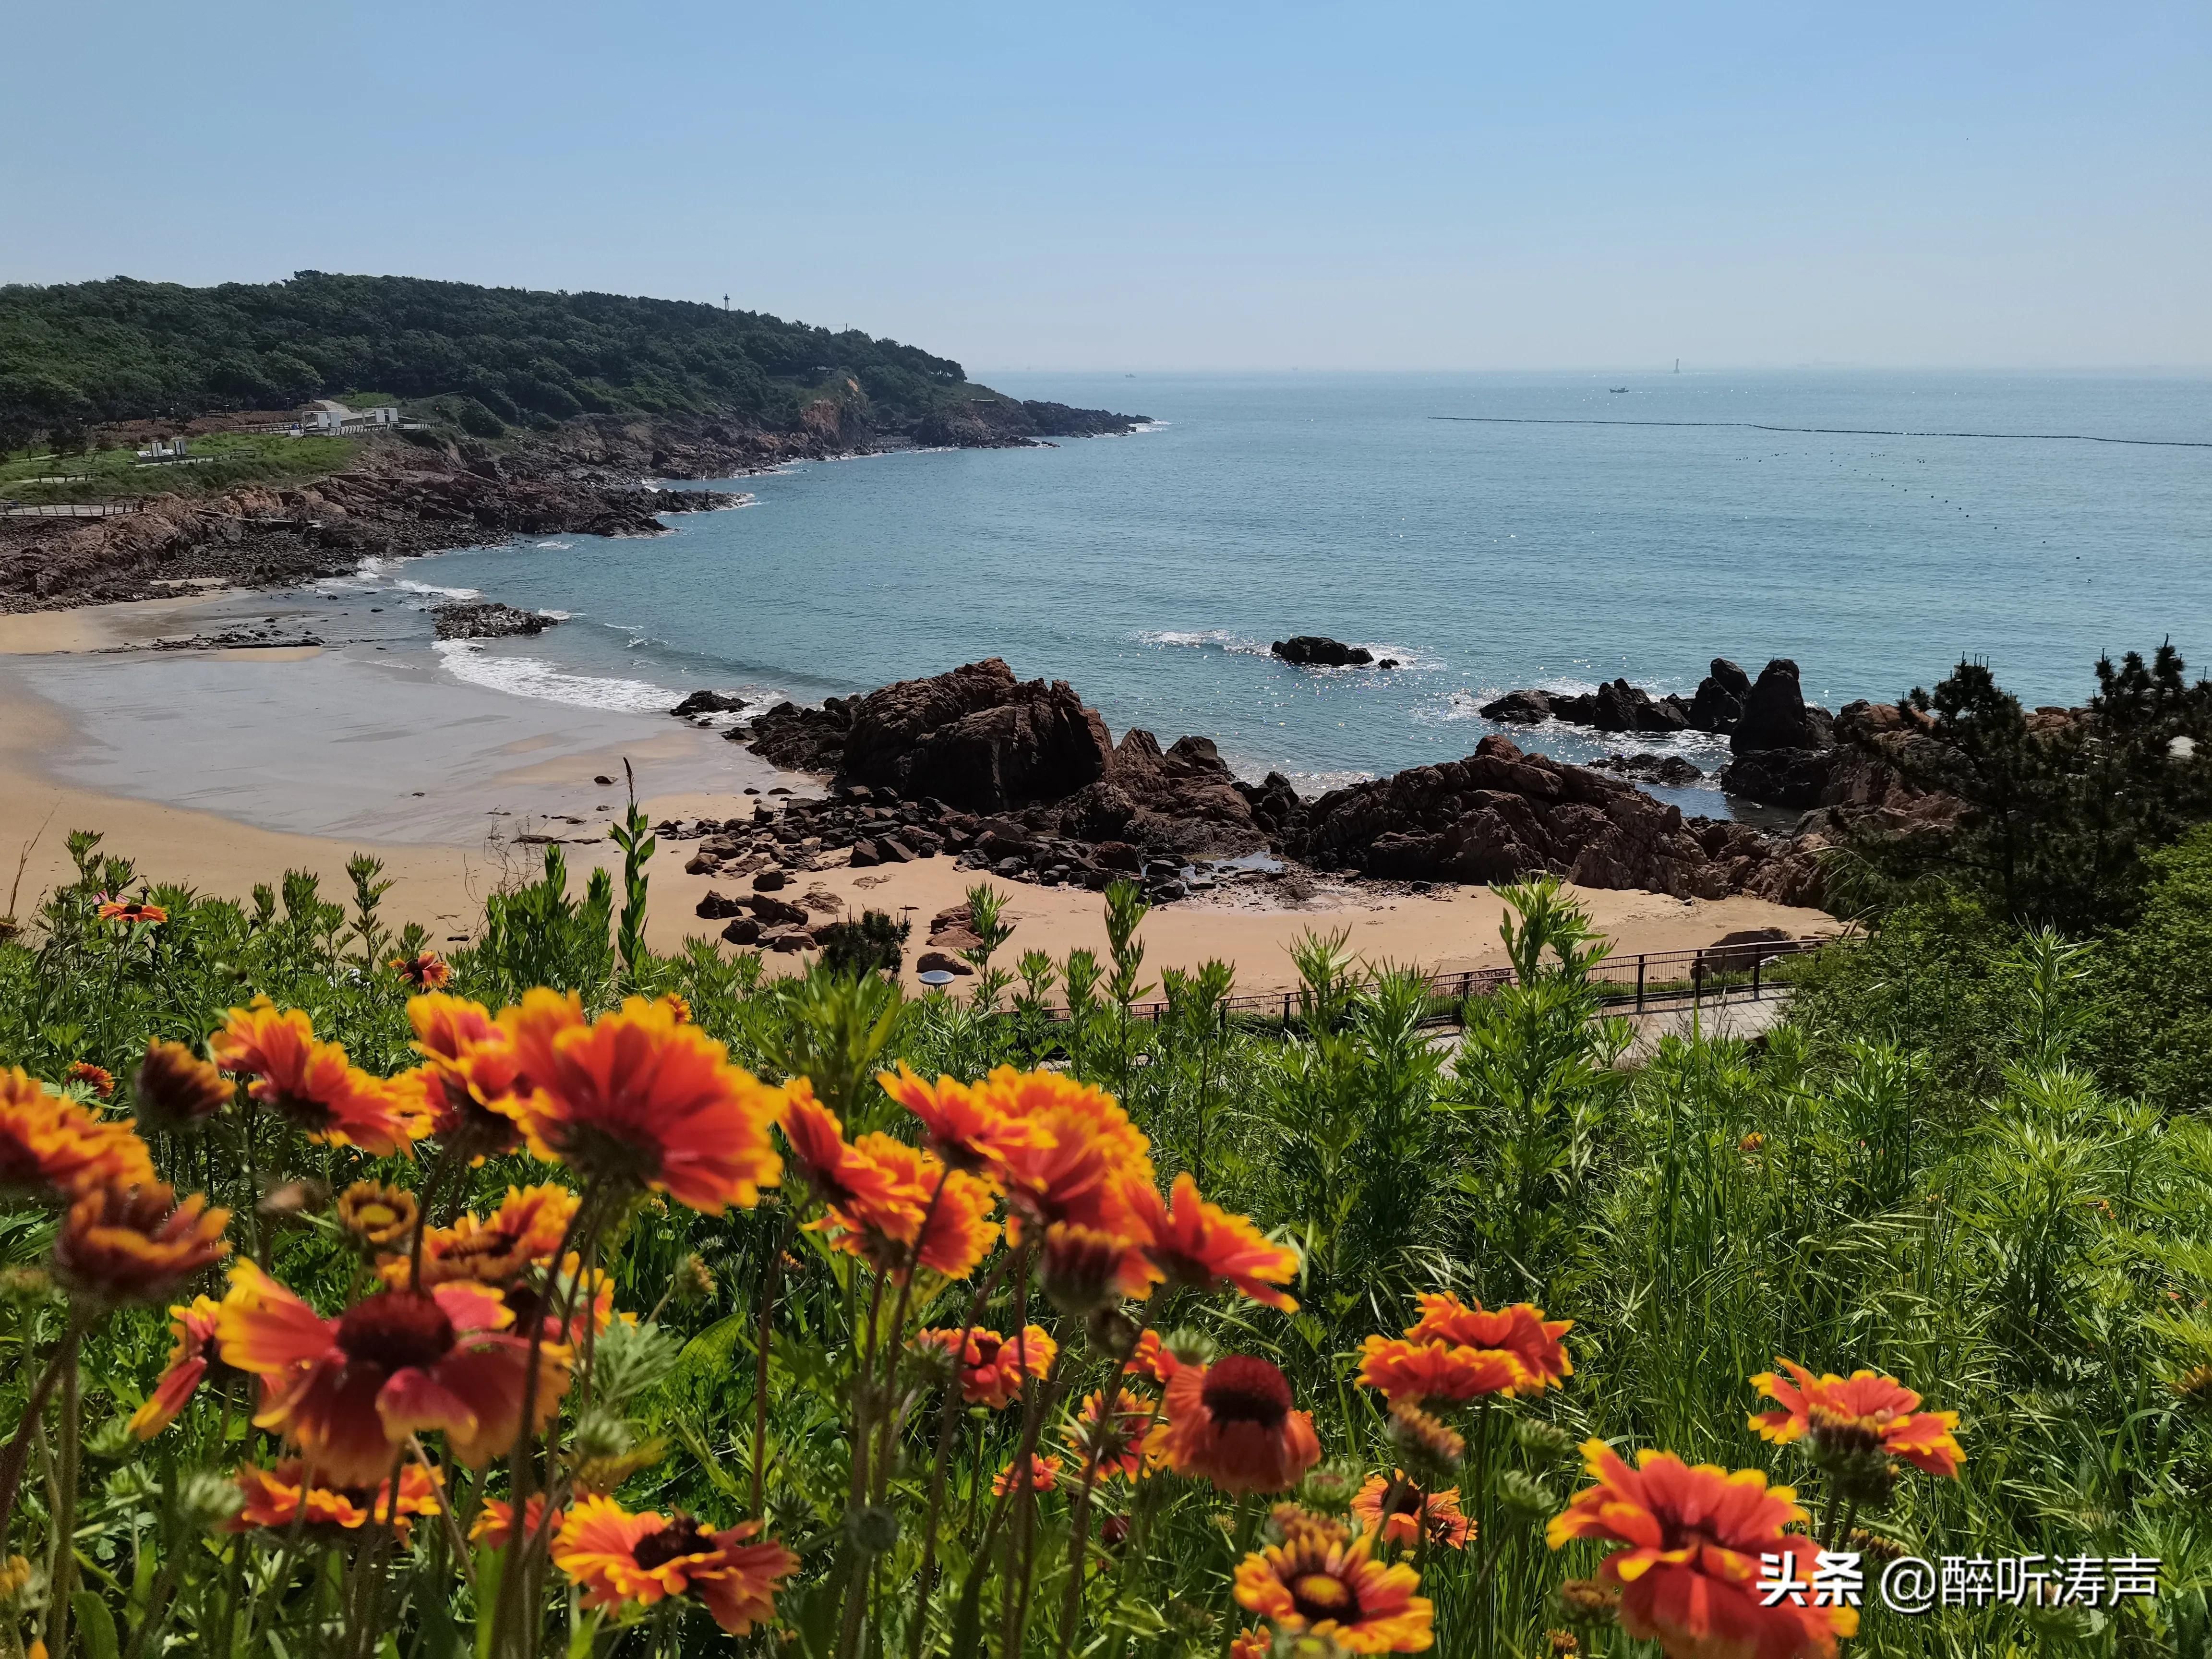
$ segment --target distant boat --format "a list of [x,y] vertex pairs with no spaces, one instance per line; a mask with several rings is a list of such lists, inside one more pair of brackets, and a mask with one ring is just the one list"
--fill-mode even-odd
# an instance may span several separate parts
[[1626,386],[1614,386],[1607,388],[1611,393],[1626,393],[1630,389]]

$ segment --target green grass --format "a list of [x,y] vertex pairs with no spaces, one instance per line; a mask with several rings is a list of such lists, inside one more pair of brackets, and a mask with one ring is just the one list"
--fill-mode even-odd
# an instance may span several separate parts
[[[115,447],[71,456],[16,457],[0,462],[0,495],[27,505],[127,501],[165,494],[209,495],[249,483],[296,485],[347,469],[358,455],[361,440],[325,437],[293,437],[279,434],[226,434],[190,440],[190,463],[141,464],[134,447]],[[40,482],[58,474],[69,482]]]

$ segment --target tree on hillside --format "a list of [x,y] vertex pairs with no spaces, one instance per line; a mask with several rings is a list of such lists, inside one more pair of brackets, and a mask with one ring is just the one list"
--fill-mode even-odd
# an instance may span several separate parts
[[1947,835],[1881,842],[1865,849],[1893,880],[1948,873],[2006,918],[2085,933],[2126,921],[2139,906],[2146,854],[2173,842],[2192,825],[2212,818],[2212,680],[2188,681],[2184,659],[2167,641],[2148,660],[2131,651],[2117,665],[2106,656],[2095,667],[2098,689],[2085,710],[2026,710],[1982,662],[1963,661],[1931,693],[1915,687],[1905,703],[1927,719],[1930,742],[1890,757],[1912,783],[1956,797],[1969,808],[1957,829]]

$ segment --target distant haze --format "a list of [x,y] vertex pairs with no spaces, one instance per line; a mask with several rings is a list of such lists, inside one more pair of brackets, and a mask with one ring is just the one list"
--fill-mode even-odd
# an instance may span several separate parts
[[304,267],[720,301],[836,328],[851,325],[991,368],[1437,368],[1717,366],[2191,367],[2212,364],[2212,7],[2188,3],[1579,6],[1055,6],[434,5],[386,0],[370,6],[9,7],[9,131],[0,281],[60,282],[121,274],[193,283],[272,280]]

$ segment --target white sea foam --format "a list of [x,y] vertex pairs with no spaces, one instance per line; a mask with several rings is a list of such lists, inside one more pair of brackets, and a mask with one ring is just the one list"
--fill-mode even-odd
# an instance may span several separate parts
[[1377,775],[1370,771],[1355,770],[1326,770],[1322,771],[1293,771],[1285,775],[1301,796],[1310,799],[1328,793],[1373,780]]
[[520,655],[495,654],[472,641],[448,641],[433,647],[447,671],[465,683],[520,696],[576,707],[634,712],[664,713],[680,702],[682,694],[645,681],[571,673],[540,659]]
[[1141,642],[1158,646],[1218,650],[1235,654],[1268,655],[1267,644],[1224,629],[1192,630],[1142,630],[1134,636]]
[[562,550],[572,550],[574,544],[558,540],[543,540],[532,544],[537,549]]
[[402,578],[392,585],[399,590],[421,595],[458,600],[477,599],[482,597],[481,591],[471,587],[443,586]]

